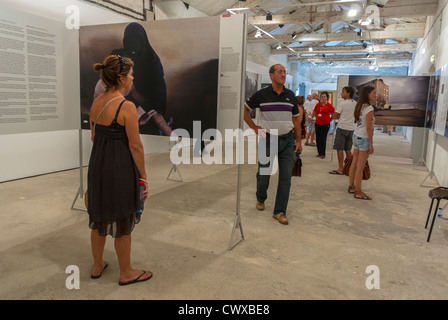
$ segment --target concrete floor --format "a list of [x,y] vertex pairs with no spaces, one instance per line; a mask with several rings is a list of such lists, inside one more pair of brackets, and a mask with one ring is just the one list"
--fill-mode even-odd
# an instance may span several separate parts
[[[304,147],[302,177],[294,178],[288,210],[289,226],[281,225],[271,217],[277,178],[273,176],[265,213],[255,210],[255,181],[256,165],[243,164],[240,212],[245,239],[229,251],[229,243],[236,212],[237,165],[179,165],[184,182],[166,180],[171,165],[168,152],[146,156],[151,192],[142,220],[133,233],[132,261],[136,268],[148,268],[154,272],[154,278],[147,282],[124,287],[118,286],[118,266],[112,239],[108,239],[104,256],[110,265],[99,280],[91,280],[90,231],[86,212],[70,209],[79,186],[79,170],[72,170],[34,177],[0,184],[0,197],[2,221],[0,228],[0,299],[254,299],[281,300],[321,299],[448,299],[448,222],[444,221],[440,229],[434,229],[430,244],[426,242],[427,232],[424,226],[430,202],[428,195],[430,188],[420,186],[429,172],[421,167],[414,167],[409,156],[410,144],[397,135],[388,136],[377,131],[375,137],[375,152],[370,158],[372,178],[363,184],[365,192],[374,197],[372,201],[355,200],[347,191],[348,177],[327,174],[336,167],[336,159],[330,160],[331,135],[329,139],[327,159],[315,159],[316,147]],[[66,289],[66,267],[76,265],[80,271],[80,289]],[[365,282],[371,274],[365,271],[372,264],[379,269],[379,289],[368,289]],[[78,199],[75,207],[82,207],[82,199]],[[430,178],[425,184],[437,186]],[[240,237],[238,228],[235,239]]]

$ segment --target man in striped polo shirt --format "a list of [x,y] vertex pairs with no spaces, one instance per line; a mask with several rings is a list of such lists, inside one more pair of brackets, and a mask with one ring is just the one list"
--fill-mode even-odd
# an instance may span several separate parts
[[[244,119],[260,138],[258,149],[258,161],[256,201],[256,208],[261,211],[265,209],[264,203],[267,198],[267,191],[271,173],[266,174],[266,168],[272,169],[274,157],[277,156],[278,160],[279,176],[273,218],[282,224],[288,224],[288,220],[286,217],[286,211],[290,193],[291,179],[294,162],[294,152],[302,151],[301,138],[301,128],[299,116],[299,111],[294,93],[290,90],[284,87],[286,76],[285,68],[281,64],[277,64],[270,67],[269,74],[271,79],[272,85],[262,89],[255,93],[250,99],[246,101],[244,113]],[[249,109],[260,108],[260,125],[256,125],[250,116]],[[260,155],[268,156],[267,162],[263,163],[262,159],[267,158]],[[271,148],[272,143],[276,144],[277,148]]]

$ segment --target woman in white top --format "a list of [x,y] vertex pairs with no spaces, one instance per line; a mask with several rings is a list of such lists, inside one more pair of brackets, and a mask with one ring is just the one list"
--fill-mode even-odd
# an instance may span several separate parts
[[364,86],[361,90],[354,112],[356,127],[353,136],[353,143],[354,149],[352,162],[349,174],[349,185],[348,192],[354,194],[355,199],[372,200],[372,198],[363,193],[361,187],[363,172],[364,167],[370,154],[374,152],[373,144],[374,118],[374,109],[372,105],[376,98],[376,93],[374,87],[370,86]]

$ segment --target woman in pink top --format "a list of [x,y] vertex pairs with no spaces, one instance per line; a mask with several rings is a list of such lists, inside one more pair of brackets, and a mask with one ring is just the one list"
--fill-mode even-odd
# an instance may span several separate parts
[[311,117],[316,117],[315,124],[316,141],[318,154],[315,156],[323,159],[325,158],[326,146],[327,135],[330,128],[330,124],[332,120],[333,113],[335,112],[335,109],[329,101],[328,103],[329,95],[327,91],[323,91],[320,95],[320,102],[316,104]]

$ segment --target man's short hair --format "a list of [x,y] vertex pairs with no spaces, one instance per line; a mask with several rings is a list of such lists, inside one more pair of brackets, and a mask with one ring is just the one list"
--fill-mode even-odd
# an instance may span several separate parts
[[269,70],[270,75],[271,74],[274,74],[275,72],[276,66],[281,64],[275,64],[271,66]]
[[349,92],[350,98],[353,98],[354,92],[354,88],[351,86],[347,86],[342,89],[345,90],[348,94]]

